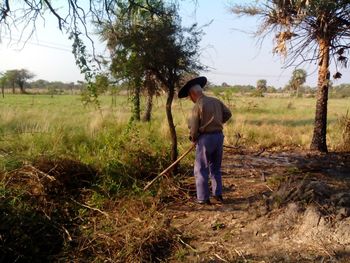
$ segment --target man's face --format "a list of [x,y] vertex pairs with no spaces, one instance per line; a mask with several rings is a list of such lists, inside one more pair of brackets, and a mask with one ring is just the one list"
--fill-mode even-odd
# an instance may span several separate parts
[[191,92],[189,92],[189,98],[194,104],[196,102],[195,97],[195,95]]

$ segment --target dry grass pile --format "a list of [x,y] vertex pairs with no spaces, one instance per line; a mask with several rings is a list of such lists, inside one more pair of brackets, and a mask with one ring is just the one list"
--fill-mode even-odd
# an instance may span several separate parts
[[[0,216],[1,242],[0,248],[2,257],[0,262],[24,262],[52,260],[54,256],[62,252],[72,240],[72,236],[79,235],[79,230],[76,226],[82,223],[83,219],[78,216],[79,212],[76,204],[85,198],[84,188],[92,183],[93,177],[97,174],[91,168],[77,162],[69,160],[56,160],[52,161],[43,159],[32,165],[26,165],[19,169],[14,170],[3,175],[1,179],[1,212]],[[75,198],[79,200],[74,202]]]
[[178,239],[182,235],[175,229],[170,227],[170,220],[166,214],[162,212],[165,204],[169,199],[171,191],[160,191],[155,197],[140,196],[107,199],[98,189],[98,185],[92,185],[96,180],[96,172],[90,167],[72,160],[49,160],[41,159],[32,164],[7,173],[2,176],[0,207],[0,262],[94,262],[161,262],[171,258],[179,247]]
[[72,255],[66,255],[69,259],[74,261],[91,257],[90,260],[96,262],[162,262],[172,257],[173,253],[178,249],[178,238],[180,234],[177,230],[171,227],[169,218],[159,210],[158,204],[154,203],[150,200],[136,200],[124,199],[116,203],[110,203],[113,209],[106,213],[104,219],[96,220],[96,217],[90,217],[88,223],[84,225],[84,233],[79,239],[79,246]]
[[291,203],[295,203],[304,208],[310,205],[315,206],[322,216],[324,216],[333,220],[341,220],[350,216],[350,197],[349,190],[344,184],[340,187],[329,182],[317,180],[317,178],[303,178],[297,176],[293,177],[289,177],[286,181],[280,183],[278,190],[274,192],[266,202],[268,209],[278,208],[287,205]]
[[54,193],[58,194],[64,192],[73,192],[70,194],[79,194],[83,188],[88,187],[97,179],[97,172],[91,167],[74,160],[66,159],[57,159],[53,160],[41,158],[37,160],[31,165],[27,165],[6,174],[5,178],[6,182],[6,185],[13,187],[19,187],[28,191],[31,196],[54,197]]

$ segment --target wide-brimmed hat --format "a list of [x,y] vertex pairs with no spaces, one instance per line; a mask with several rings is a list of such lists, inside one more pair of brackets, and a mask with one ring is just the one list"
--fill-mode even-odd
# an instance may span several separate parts
[[188,96],[189,89],[195,85],[197,84],[201,86],[203,88],[207,82],[207,78],[203,76],[202,76],[192,79],[189,81],[179,90],[178,94],[178,98],[184,98]]

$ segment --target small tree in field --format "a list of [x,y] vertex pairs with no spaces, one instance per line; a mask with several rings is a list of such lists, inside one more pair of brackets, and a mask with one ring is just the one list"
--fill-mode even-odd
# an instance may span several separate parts
[[6,78],[5,84],[6,82],[6,85],[10,86],[11,90],[12,88],[12,93],[15,94],[16,90],[15,91],[16,86],[16,82],[17,70],[7,70],[4,75],[5,80]]
[[35,74],[34,74],[29,71],[25,69],[20,69],[22,70],[17,70],[16,78],[16,82],[20,89],[20,91],[22,94],[26,93],[25,88],[25,86],[30,79],[34,78]]
[[166,113],[171,139],[171,158],[174,162],[178,156],[177,147],[177,138],[175,126],[172,113],[172,103],[175,95],[176,89],[180,84],[182,77],[185,73],[192,73],[203,68],[198,61],[199,42],[203,31],[198,29],[196,24],[189,28],[182,28],[175,6],[166,6],[161,0],[153,0],[148,2],[157,7],[159,15],[142,8],[137,10],[127,9],[130,14],[136,12],[137,15],[128,16],[127,12],[125,19],[119,19],[111,28],[108,24],[103,33],[107,36],[108,46],[111,51],[112,61],[111,69],[115,77],[125,78],[133,81],[136,87],[140,87],[142,83],[149,83],[150,77],[155,78],[160,85],[154,85],[155,89],[160,86],[167,92]]
[[[147,90],[147,94],[153,97],[155,90],[149,90],[152,88],[157,89],[157,85],[151,85],[151,73],[143,62],[143,52],[148,52],[144,50],[141,52],[139,47],[143,41],[142,36],[144,29],[149,25],[159,19],[155,13],[151,12],[144,8],[145,5],[150,4],[159,10],[162,8],[162,1],[154,0],[149,1],[141,0],[137,1],[138,5],[130,5],[130,2],[125,0],[119,0],[116,15],[117,19],[112,23],[108,21],[99,26],[100,34],[103,40],[107,41],[107,45],[111,54],[112,62],[110,68],[112,75],[119,81],[121,81],[128,85],[130,91],[133,104],[132,113],[132,120],[141,120],[141,100],[140,98],[143,86]],[[147,101],[152,103],[152,98]],[[146,109],[151,109],[151,106]]]
[[260,92],[263,93],[261,92],[266,92],[267,88],[267,81],[265,79],[261,79],[257,81],[256,89]]
[[292,76],[289,82],[289,87],[296,92],[296,97],[299,97],[300,87],[306,82],[306,78],[307,74],[305,70],[301,69],[297,69],[293,71]]
[[[324,152],[328,152],[326,140],[327,117],[328,92],[330,76],[329,68],[330,60],[333,56],[335,63],[346,66],[347,62],[346,51],[349,47],[350,33],[350,2],[347,0],[303,0],[299,1],[289,0],[278,1],[272,0],[265,0],[252,5],[237,5],[233,7],[233,12],[240,15],[259,16],[262,20],[261,26],[257,32],[260,36],[272,32],[276,34],[276,43],[275,52],[288,56],[287,65],[291,65],[299,59],[303,62],[309,61],[318,61],[318,89],[313,137],[310,147],[313,150]],[[341,77],[341,73],[337,72],[334,75],[335,79]]]

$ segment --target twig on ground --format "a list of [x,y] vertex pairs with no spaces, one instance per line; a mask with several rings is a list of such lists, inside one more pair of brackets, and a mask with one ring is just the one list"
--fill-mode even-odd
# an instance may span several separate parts
[[96,211],[104,215],[109,218],[109,215],[105,212],[104,212],[101,210],[97,208],[91,207],[85,204],[83,204],[71,198],[70,198],[73,202],[79,205],[94,211]]
[[262,148],[259,152],[253,155],[254,157],[258,157],[259,156],[267,150],[264,148]]
[[194,252],[197,252],[196,249],[195,249],[191,246],[183,241],[179,235],[178,237],[179,241],[184,245],[189,248]]
[[273,188],[272,190],[266,183],[265,186],[272,192],[273,192]]
[[217,254],[214,254],[218,259],[224,262],[228,262],[228,261],[224,259]]
[[246,258],[244,257],[243,253],[236,249],[234,249],[238,256],[242,257],[245,263],[246,262],[247,262]]
[[68,241],[72,241],[73,240],[70,234],[67,229],[63,226],[60,227],[63,229],[67,236],[68,240]]

